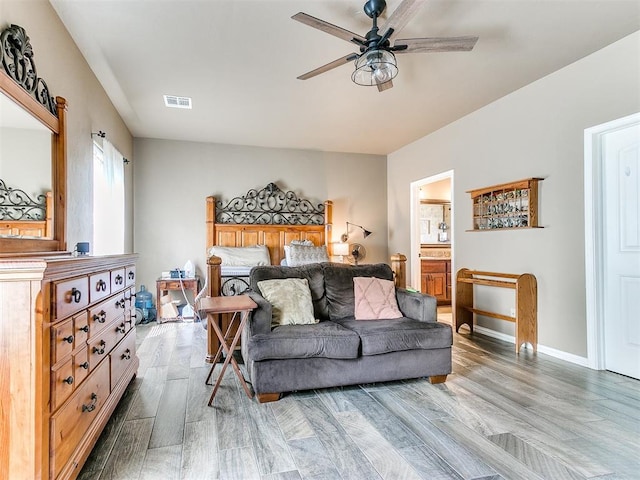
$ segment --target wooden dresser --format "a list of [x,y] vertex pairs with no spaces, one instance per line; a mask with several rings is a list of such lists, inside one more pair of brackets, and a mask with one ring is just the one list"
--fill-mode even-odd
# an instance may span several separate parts
[[132,316],[132,296],[135,290],[135,255],[92,257],[74,257],[66,256],[0,258],[0,455],[0,478],[13,480],[32,479],[72,479],[76,477],[125,390],[137,371],[135,322]]

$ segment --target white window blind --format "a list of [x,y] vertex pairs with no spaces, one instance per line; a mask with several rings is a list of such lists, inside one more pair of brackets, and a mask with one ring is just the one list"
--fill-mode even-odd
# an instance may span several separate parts
[[94,160],[93,179],[93,218],[94,222],[92,251],[95,255],[118,254],[124,253],[124,160],[122,155],[108,140],[102,139],[101,145],[94,141],[93,156]]

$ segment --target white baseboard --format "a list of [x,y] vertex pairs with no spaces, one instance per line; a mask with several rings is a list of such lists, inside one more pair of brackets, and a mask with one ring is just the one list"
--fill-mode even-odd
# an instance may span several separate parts
[[[543,353],[556,358],[585,367],[589,367],[587,358],[579,356],[539,344],[537,345],[538,352]],[[478,325],[474,325],[474,330],[481,334],[507,342],[511,343],[515,345],[515,338],[514,336],[495,331]]]

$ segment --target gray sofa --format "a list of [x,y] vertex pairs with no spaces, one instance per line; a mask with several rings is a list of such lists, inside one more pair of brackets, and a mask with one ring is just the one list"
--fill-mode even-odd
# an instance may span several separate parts
[[[283,392],[422,377],[429,377],[432,383],[444,382],[451,371],[452,331],[450,325],[436,322],[436,298],[396,288],[396,300],[404,318],[388,320],[355,320],[353,277],[374,277],[393,280],[391,268],[384,264],[354,266],[332,263],[320,263],[296,267],[268,266],[253,267],[250,275],[251,297],[258,305],[251,315],[242,336],[242,352],[248,375],[259,402],[278,400]],[[310,325],[281,325],[271,329],[272,311],[271,304],[260,295],[258,285],[259,281],[285,278],[307,278],[310,287],[315,317],[321,322]]]

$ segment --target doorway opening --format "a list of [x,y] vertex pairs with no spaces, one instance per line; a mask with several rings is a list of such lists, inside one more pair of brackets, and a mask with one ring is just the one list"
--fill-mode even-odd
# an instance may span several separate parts
[[640,378],[640,326],[637,321],[637,313],[640,306],[640,113],[586,129],[584,134],[585,148],[585,262],[588,366],[600,370],[607,369],[636,378]]
[[451,286],[454,257],[454,214],[453,198],[454,176],[453,169],[411,183],[411,249],[409,262],[411,274],[409,279],[410,285],[417,290],[435,296],[438,302],[438,320],[451,323],[452,290]]

